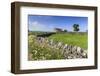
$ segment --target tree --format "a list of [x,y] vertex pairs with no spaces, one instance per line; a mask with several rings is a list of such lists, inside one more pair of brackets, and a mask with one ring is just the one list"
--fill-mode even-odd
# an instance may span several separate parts
[[64,32],[67,32],[67,30],[64,30]]
[[75,24],[73,25],[74,31],[78,32],[80,29],[79,28],[79,24]]

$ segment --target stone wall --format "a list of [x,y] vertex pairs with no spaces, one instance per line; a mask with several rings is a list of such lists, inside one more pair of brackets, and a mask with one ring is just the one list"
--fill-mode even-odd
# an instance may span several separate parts
[[70,59],[83,58],[87,58],[87,50],[85,50],[78,46],[74,46],[67,44],[65,44],[61,42],[57,42],[52,39],[50,39],[42,37],[37,37],[36,39],[38,43],[39,41],[39,44],[44,44],[44,43],[48,45],[49,47],[60,50],[62,55],[63,55],[65,59]]

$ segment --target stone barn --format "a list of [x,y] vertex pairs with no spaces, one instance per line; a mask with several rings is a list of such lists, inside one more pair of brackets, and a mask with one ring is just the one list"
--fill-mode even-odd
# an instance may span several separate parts
[[54,28],[54,31],[57,32],[62,32],[64,31],[60,28]]

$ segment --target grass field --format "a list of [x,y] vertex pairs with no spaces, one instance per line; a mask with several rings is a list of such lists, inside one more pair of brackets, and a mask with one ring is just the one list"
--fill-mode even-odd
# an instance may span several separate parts
[[[43,43],[37,43],[39,42],[35,39],[38,38],[35,36],[46,33],[44,32],[29,32],[28,39],[28,53],[29,51],[28,56],[28,60],[45,60],[60,59],[64,59],[64,57],[61,53],[61,50],[63,49],[58,49],[52,48],[47,44],[45,42]],[[87,50],[88,47],[87,44],[88,41],[86,40],[88,40],[87,35],[88,37],[87,33],[57,33],[53,34],[47,37],[46,38],[50,40],[52,39],[56,42],[61,42],[65,44],[73,45],[74,46],[78,46],[86,50]]]
[[66,44],[74,45],[79,46],[84,49],[87,49],[88,48],[88,44],[87,41],[88,43],[87,39],[88,41],[87,33],[82,34],[78,33],[70,34],[72,33],[56,33],[58,34],[54,34],[49,37],[50,39],[54,39],[54,41],[57,41],[62,42]]

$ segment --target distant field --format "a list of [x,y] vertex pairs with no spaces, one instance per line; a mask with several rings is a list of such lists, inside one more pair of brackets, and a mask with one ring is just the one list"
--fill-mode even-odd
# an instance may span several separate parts
[[54,39],[54,41],[57,41],[65,43],[65,44],[69,44],[79,46],[84,49],[87,49],[88,48],[88,44],[87,41],[88,43],[87,39],[88,41],[87,33],[81,33],[83,34],[79,33],[71,33],[73,34],[69,33],[56,33],[58,34],[54,34],[49,37],[50,39]]

